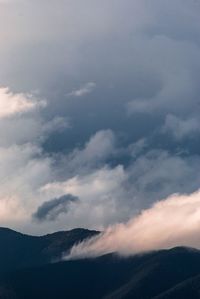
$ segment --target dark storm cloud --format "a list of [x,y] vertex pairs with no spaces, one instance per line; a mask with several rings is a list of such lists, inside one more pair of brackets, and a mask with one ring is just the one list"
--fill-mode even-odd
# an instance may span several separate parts
[[[70,117],[73,130],[67,130],[61,135],[52,134],[46,145],[46,149],[56,151],[84,142],[98,130],[107,129],[123,132],[128,140],[134,141],[149,134],[155,127],[163,125],[167,113],[177,117],[194,118],[197,110],[199,89],[198,78],[200,73],[199,56],[199,1],[178,1],[170,2],[151,1],[151,5],[146,1],[100,1],[73,1],[69,0],[61,1],[13,1],[7,5],[5,0],[1,5],[0,17],[7,26],[7,34],[1,48],[0,58],[2,67],[1,78],[1,83],[21,91],[32,91],[39,90],[41,94],[46,96],[51,104],[44,114],[46,118],[53,117],[57,114]],[[91,83],[97,85],[93,89]],[[4,37],[4,32],[2,27],[2,37]],[[74,94],[80,95],[75,99]],[[87,93],[88,87],[91,92]],[[137,130],[132,129],[137,126]]]
[[69,208],[69,205],[70,203],[79,201],[79,198],[70,194],[66,194],[68,195],[64,195],[58,198],[55,198],[49,201],[44,202],[40,207],[38,207],[37,211],[33,214],[33,218],[39,221],[53,221],[62,213],[67,213]]
[[[199,83],[200,71],[200,28],[199,23],[200,1],[176,0],[172,1],[122,0],[78,0],[40,1],[6,0],[0,2],[0,34],[1,38],[0,57],[1,72],[0,81],[2,86],[8,86],[15,96],[16,92],[30,93],[40,100],[46,100],[47,106],[22,115],[0,120],[0,145],[6,149],[1,150],[0,163],[1,196],[6,203],[0,210],[4,211],[6,205],[11,206],[11,220],[14,199],[8,201],[9,194],[13,191],[21,210],[22,215],[16,217],[26,219],[23,206],[30,216],[35,209],[50,198],[59,198],[60,194],[72,194],[83,197],[79,205],[70,207],[73,211],[66,219],[60,214],[58,227],[56,222],[43,223],[44,231],[65,226],[77,226],[98,227],[126,220],[139,211],[153,202],[164,198],[175,192],[186,193],[192,192],[199,188],[200,158],[199,101],[200,87]],[[13,172],[20,174],[13,178]],[[31,223],[37,231],[36,223]],[[92,207],[93,213],[87,214]],[[6,172],[8,179],[4,180]]]

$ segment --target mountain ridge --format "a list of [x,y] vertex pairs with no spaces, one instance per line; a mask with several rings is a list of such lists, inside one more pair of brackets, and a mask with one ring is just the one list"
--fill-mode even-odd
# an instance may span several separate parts
[[79,228],[68,231],[62,231],[42,236],[33,236],[22,234],[7,228],[0,228],[0,299],[26,299],[45,298],[52,299],[56,298],[63,299],[135,299],[193,299],[200,298],[200,250],[187,247],[178,247],[149,252],[126,257],[121,257],[115,253],[105,255],[95,258],[87,258],[76,260],[62,261],[61,258],[64,252],[71,249],[73,245],[91,237],[98,235],[99,231],[92,231]]
[[40,265],[44,264],[49,263],[53,260],[58,260],[62,258],[63,253],[68,252],[73,245],[86,239],[96,235],[100,232],[89,230],[79,228],[67,231],[61,231],[48,234],[41,236],[35,236],[23,234],[8,228],[0,228],[0,273],[13,270],[24,267],[30,267],[36,265]]

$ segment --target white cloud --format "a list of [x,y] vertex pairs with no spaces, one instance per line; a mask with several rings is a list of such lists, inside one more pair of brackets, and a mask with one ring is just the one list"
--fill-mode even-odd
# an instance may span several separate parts
[[[174,156],[162,151],[153,151],[134,157],[134,161],[130,163],[128,169],[120,165],[113,167],[105,166],[105,159],[113,154],[113,133],[109,131],[101,131],[92,137],[83,149],[66,156],[62,164],[62,158],[57,156],[55,161],[43,153],[40,147],[32,144],[10,146],[6,148],[1,148],[0,155],[1,170],[0,175],[0,196],[2,200],[2,210],[7,216],[1,219],[1,225],[9,225],[14,223],[16,228],[25,230],[26,232],[39,233],[66,228],[81,227],[103,229],[120,221],[126,221],[144,207],[148,207],[153,201],[162,199],[172,193],[180,190],[184,192],[191,192],[199,187],[199,159],[185,158]],[[71,194],[80,198],[79,204],[71,206],[67,214],[62,214],[52,224],[47,221],[39,225],[31,222],[31,215],[42,203],[51,199],[67,194]],[[12,215],[12,208],[15,201],[21,216],[16,219]],[[62,179],[58,174],[63,171]],[[144,146],[144,141],[138,147]],[[75,159],[70,160],[70,156]],[[7,206],[7,212],[4,211]]]
[[152,250],[167,248],[171,248],[177,246],[188,246],[198,248],[200,248],[199,232],[200,220],[200,191],[199,191],[188,196],[180,195],[173,195],[165,200],[156,203],[149,209],[142,211],[140,215],[134,218],[127,223],[123,224],[119,224],[110,227],[99,237],[84,242],[73,247],[70,255],[66,258],[78,258],[87,256],[92,257],[102,255],[107,253],[116,252],[125,256]]
[[[185,158],[170,154],[164,151],[151,151],[146,153],[142,153],[137,159],[134,155],[134,160],[130,162],[127,168],[120,165],[113,167],[105,166],[105,164],[90,164],[89,161],[86,167],[84,163],[80,164],[70,164],[70,160],[62,165],[67,171],[61,182],[58,180],[41,188],[41,192],[45,198],[52,198],[61,196],[69,193],[79,197],[81,201],[70,212],[66,217],[59,219],[60,223],[54,223],[56,227],[62,227],[61,224],[71,227],[77,226],[100,229],[105,228],[109,225],[117,223],[120,221],[126,221],[135,215],[144,208],[148,207],[156,200],[160,200],[176,192],[185,192],[189,193],[199,188],[200,173],[199,170],[199,158]],[[88,210],[93,211],[88,214]]]
[[[105,209],[110,210],[110,218],[115,210],[115,197],[120,196],[114,192],[124,179],[125,174],[122,166],[112,169],[108,167],[103,167],[105,160],[115,151],[115,136],[111,130],[100,131],[91,137],[83,149],[79,149],[75,150],[64,158],[64,162],[62,165],[62,157],[56,154],[55,159],[59,162],[57,167],[55,162],[54,157],[44,153],[40,143],[53,131],[59,131],[68,128],[68,123],[66,118],[56,117],[47,122],[40,116],[40,109],[35,109],[36,107],[41,108],[41,104],[35,105],[32,103],[30,107],[26,108],[19,106],[13,111],[9,113],[9,117],[2,117],[0,120],[1,126],[0,137],[0,217],[1,215],[0,225],[13,227],[16,229],[28,232],[43,232],[75,226],[78,222],[83,226],[92,226],[94,222],[96,226],[108,225],[108,216]],[[81,194],[81,206],[69,212],[72,214],[66,219],[66,215],[61,215],[53,224],[44,223],[40,226],[36,223],[32,223],[32,214],[42,202],[47,201],[56,196],[63,195],[66,191],[76,195]],[[9,94],[11,101],[15,101],[19,99],[23,99],[22,103],[26,103],[26,98],[21,95]],[[59,175],[59,171],[64,171],[66,178],[64,183],[60,182]],[[93,207],[95,211],[87,221],[87,211]],[[17,213],[13,214],[14,209],[17,209]],[[39,100],[33,103],[40,103]],[[97,165],[101,166],[98,170]],[[66,168],[68,172],[66,175]],[[52,181],[56,182],[54,185]]]
[[44,199],[48,200],[40,191],[41,187],[50,182],[55,178],[54,169],[53,170],[54,157],[47,154],[43,151],[41,144],[49,134],[53,131],[57,132],[64,129],[68,126],[66,119],[60,117],[56,117],[47,122],[41,115],[41,110],[46,104],[45,102],[34,98],[30,95],[11,93],[8,88],[0,88],[0,179],[0,225],[26,230],[31,226],[31,216],[33,212]]
[[[3,134],[4,130],[10,137],[0,142],[0,162],[1,166],[0,175],[0,212],[6,216],[1,218],[1,225],[13,226],[24,231],[39,233],[78,226],[101,229],[118,222],[127,220],[143,208],[148,206],[156,199],[160,199],[180,190],[184,192],[190,192],[199,187],[199,158],[182,158],[163,151],[151,151],[146,153],[147,140],[141,140],[130,147],[128,151],[133,159],[126,168],[121,165],[111,166],[106,165],[106,161],[127,150],[117,148],[117,142],[115,134],[110,130],[99,131],[90,138],[83,148],[76,149],[66,155],[50,156],[43,152],[40,143],[47,133],[52,131],[54,126],[58,129],[65,124],[65,120],[61,119],[49,123],[41,119],[38,112],[30,113],[16,117],[8,118],[0,120],[5,129],[0,131],[0,136],[6,138]],[[31,222],[31,215],[42,203],[51,199],[69,193],[80,198],[80,202],[76,205],[72,205],[67,215],[60,215],[56,221],[51,223],[45,222],[40,225]],[[17,205],[19,213],[13,216],[13,210]],[[13,128],[9,132],[8,127]]]
[[45,106],[45,102],[44,101],[40,101],[38,102],[30,98],[30,95],[19,94],[15,94],[10,91],[9,88],[0,88],[0,118],[3,118],[15,115],[21,113],[27,112],[34,109],[38,107]]
[[97,84],[93,82],[90,82],[86,83],[87,84],[81,86],[79,89],[75,90],[74,90],[68,94],[68,96],[81,97],[90,93],[95,89],[96,85]]
[[[47,198],[52,198],[61,196],[65,194],[72,194],[80,198],[80,202],[75,206],[71,210],[67,216],[60,219],[60,223],[67,224],[71,227],[77,226],[95,228],[102,228],[106,226],[110,223],[116,221],[116,217],[120,218],[117,208],[118,208],[117,202],[123,197],[124,191],[122,186],[126,179],[126,174],[122,166],[118,166],[112,169],[107,167],[92,171],[88,174],[75,176],[63,182],[56,182],[48,184],[41,189],[41,193]],[[124,219],[123,209],[122,211],[121,219]]]
[[[18,227],[23,226],[25,221],[30,221],[31,210],[37,206],[41,199],[38,191],[43,185],[51,180],[52,174],[51,159],[42,155],[41,148],[32,144],[27,144],[19,146],[14,145],[7,148],[5,147],[0,147],[0,166],[1,164],[0,173],[0,213],[1,217],[0,224],[6,226],[13,226],[14,224]],[[12,211],[16,208],[16,212]]]
[[57,182],[49,184],[43,187],[43,191],[50,192],[51,195],[58,196],[68,193],[77,195],[79,197],[89,198],[93,198],[99,196],[103,196],[109,193],[111,194],[116,188],[125,178],[125,174],[122,166],[118,166],[115,168],[111,169],[107,167],[101,168],[103,169],[96,170],[89,174],[85,176],[76,176],[66,181],[61,183]]

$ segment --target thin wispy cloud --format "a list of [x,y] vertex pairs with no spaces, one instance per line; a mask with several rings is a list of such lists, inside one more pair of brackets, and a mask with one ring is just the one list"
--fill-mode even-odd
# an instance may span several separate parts
[[68,93],[68,96],[77,97],[81,97],[91,93],[95,89],[96,85],[97,84],[93,82],[89,82],[83,85],[78,89],[73,90],[72,92]]

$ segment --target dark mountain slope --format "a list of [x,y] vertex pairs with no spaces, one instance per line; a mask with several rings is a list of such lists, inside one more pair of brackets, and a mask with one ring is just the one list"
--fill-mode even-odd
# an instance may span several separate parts
[[152,298],[166,290],[171,288],[177,284],[191,277],[200,273],[200,251],[192,249],[178,247],[173,249],[165,251],[161,251],[156,254],[137,270],[137,273],[134,273],[132,278],[124,285],[108,296],[104,297],[107,299],[130,299],[132,298],[137,299],[141,298],[143,299]]
[[[26,269],[8,274],[1,281],[1,286],[20,299],[45,298],[51,299],[56,298],[62,299],[66,298],[71,299],[89,299],[112,298],[117,299],[121,298],[144,299],[154,298],[176,286],[180,283],[200,273],[200,252],[196,250],[192,250],[185,248],[173,248],[175,249],[156,252],[124,259],[120,258],[115,255],[109,255],[94,259],[78,260],[46,265],[38,268]],[[188,297],[188,299],[193,299],[193,297]]]
[[67,298],[81,298],[94,299],[101,298],[109,292],[114,291],[118,286],[124,284],[133,275],[133,271],[135,270],[148,260],[152,254],[143,256],[139,257],[139,256],[128,259],[122,259],[114,255],[109,255],[94,259],[90,259],[71,261],[47,265],[39,268],[29,269],[25,269],[5,276],[1,284],[7,289],[16,294],[17,298],[60,298],[58,299]]
[[194,277],[184,281],[177,285],[171,289],[167,291],[156,297],[154,298],[157,299],[180,299],[178,298],[185,299],[191,298],[193,299],[200,298],[200,275]]
[[61,257],[63,253],[68,251],[74,244],[99,233],[82,229],[77,229],[70,231],[55,233],[40,237],[29,236],[4,228],[0,228],[0,299],[36,299],[45,298],[52,299],[56,298],[61,299],[179,299],[193,299],[200,298],[200,251],[192,249],[179,247],[169,250],[162,250],[141,255],[137,255],[127,258],[121,258],[115,254],[106,255],[99,258],[69,261],[54,263]]
[[69,231],[65,231],[47,235],[39,237],[31,236],[22,234],[6,228],[0,228],[0,273],[7,272],[15,269],[19,269],[24,267],[28,267],[37,266],[51,262],[53,260],[59,259],[63,253],[68,251],[75,243],[82,241],[82,240],[93,236],[99,232],[82,229],[76,229]]

